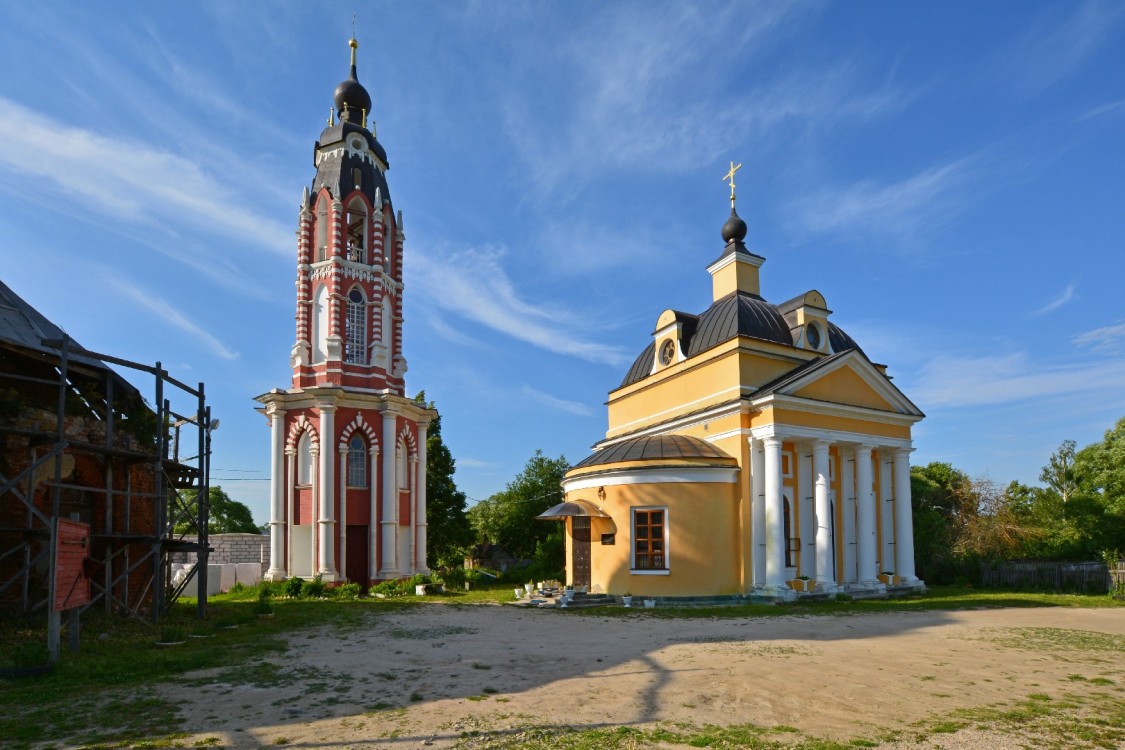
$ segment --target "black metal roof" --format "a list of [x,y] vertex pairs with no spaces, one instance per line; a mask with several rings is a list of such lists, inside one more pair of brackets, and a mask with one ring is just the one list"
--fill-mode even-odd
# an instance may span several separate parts
[[[311,190],[314,196],[321,188],[327,188],[334,197],[342,198],[356,189],[352,180],[353,168],[360,168],[362,176],[361,190],[373,203],[377,188],[386,204],[391,202],[388,185],[385,174],[367,159],[354,154],[345,147],[342,153],[326,156],[317,167]],[[339,143],[343,146],[348,135],[358,133],[362,135],[371,149],[385,166],[389,166],[385,151],[374,136],[365,127],[349,122],[342,122],[324,129],[314,149],[314,161],[316,151]]]
[[705,440],[685,435],[669,434],[634,438],[610,445],[592,454],[571,468],[578,469],[607,464],[624,462],[678,459],[731,459],[733,458]]

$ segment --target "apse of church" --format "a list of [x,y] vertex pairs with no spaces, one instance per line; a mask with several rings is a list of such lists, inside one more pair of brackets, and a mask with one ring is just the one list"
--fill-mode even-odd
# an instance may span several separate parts
[[403,354],[403,214],[394,208],[387,180],[389,157],[377,137],[371,96],[357,78],[357,40],[351,38],[349,76],[336,87],[328,120],[313,149],[314,178],[301,197],[295,253],[296,290],[295,339],[290,352],[292,383],[255,398],[270,424],[271,486],[271,566],[266,576],[274,581],[292,576],[364,583],[426,573],[426,430],[436,413],[406,397],[407,362]]

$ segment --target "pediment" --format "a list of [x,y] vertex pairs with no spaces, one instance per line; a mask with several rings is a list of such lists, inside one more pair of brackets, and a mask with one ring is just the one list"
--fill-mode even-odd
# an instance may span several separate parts
[[859,351],[851,350],[812,363],[762,389],[754,399],[773,395],[832,404],[920,417],[925,416],[904,394]]

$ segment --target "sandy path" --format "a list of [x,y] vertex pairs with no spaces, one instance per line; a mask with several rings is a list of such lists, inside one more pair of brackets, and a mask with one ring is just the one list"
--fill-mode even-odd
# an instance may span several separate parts
[[[1025,698],[1033,692],[1056,696],[1083,688],[1068,676],[1105,677],[1120,689],[1125,683],[1122,653],[1045,648],[1021,628],[1057,628],[1125,635],[1125,610],[1017,609],[867,615],[706,620],[645,617],[607,618],[494,606],[455,607],[433,604],[405,614],[374,615],[362,629],[337,633],[324,630],[291,638],[289,652],[267,660],[284,669],[261,686],[225,684],[160,688],[164,695],[182,706],[192,738],[217,737],[229,748],[282,744],[291,747],[449,746],[466,729],[503,729],[532,722],[584,726],[646,725],[665,720],[723,724],[790,725],[809,735],[840,739],[875,736],[880,728],[896,728],[955,709]],[[215,677],[218,670],[192,677]]]

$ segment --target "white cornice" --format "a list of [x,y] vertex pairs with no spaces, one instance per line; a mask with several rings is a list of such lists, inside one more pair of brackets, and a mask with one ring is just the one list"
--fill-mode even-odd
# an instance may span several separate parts
[[738,482],[739,469],[735,467],[724,468],[710,467],[674,467],[652,468],[637,467],[626,469],[610,470],[581,475],[572,479],[563,479],[562,486],[564,492],[579,491],[598,487],[640,484],[682,483],[710,483],[733,484]]
[[913,450],[912,440],[905,438],[896,438],[846,431],[805,427],[782,424],[768,424],[743,432],[756,440],[771,437],[793,440],[824,440],[830,443],[841,444],[866,445],[878,448],[888,448]]
[[746,263],[756,268],[760,268],[766,259],[749,253],[735,252],[731,252],[721,257],[705,269],[712,275],[731,264],[739,262]]
[[788,409],[817,415],[841,417],[901,426],[909,426],[925,418],[919,414],[905,414],[866,407],[815,400],[781,394],[771,394],[760,398],[751,400],[751,404],[756,410],[771,407]]
[[628,433],[603,440],[595,444],[595,449],[601,449],[628,440],[636,438],[679,431],[717,419],[740,411],[742,402],[740,399],[726,402],[696,413]]

